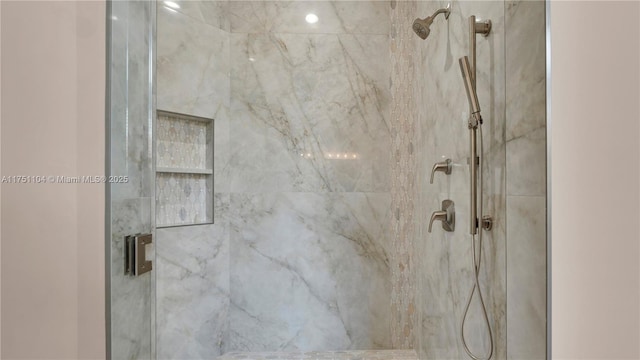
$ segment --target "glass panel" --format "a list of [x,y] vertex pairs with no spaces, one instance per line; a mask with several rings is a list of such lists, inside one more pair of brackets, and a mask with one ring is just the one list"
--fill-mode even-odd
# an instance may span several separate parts
[[[109,41],[109,86],[108,131],[109,137],[107,171],[109,175],[128,176],[128,182],[108,184],[107,213],[109,217],[107,227],[110,244],[107,248],[109,271],[109,348],[111,359],[153,359],[154,316],[152,296],[155,270],[136,277],[124,274],[125,264],[124,246],[125,236],[142,233],[154,233],[154,180],[152,156],[153,110],[152,74],[153,65],[152,61],[153,27],[155,23],[155,3],[147,1],[111,1],[109,5],[108,20],[110,24]],[[147,259],[154,261],[152,248],[147,246]]]
[[[544,3],[535,1],[453,1],[449,19],[438,15],[424,41],[411,31],[413,20],[433,14],[444,3],[429,1],[170,1],[164,2],[112,2],[111,42],[110,174],[130,176],[130,183],[110,186],[111,246],[111,347],[113,358],[155,358],[171,359],[243,358],[238,352],[264,352],[255,358],[283,358],[286,351],[416,349],[421,359],[468,358],[459,336],[465,304],[474,283],[470,227],[469,108],[457,59],[469,54],[469,15],[493,22],[489,37],[477,36],[477,92],[483,118],[483,215],[493,216],[493,230],[484,232],[480,281],[493,338],[494,358],[545,358],[545,313],[544,60]],[[154,272],[135,278],[123,276],[122,240],[126,234],[156,231]],[[469,311],[465,335],[470,349],[479,356],[488,352],[489,337],[476,292]],[[153,139],[154,103],[151,73],[157,64],[157,107],[192,118],[207,118],[208,123],[159,120],[157,139]],[[456,231],[446,233],[437,222],[429,233],[428,220],[445,199],[455,201]],[[433,185],[428,180],[433,164],[451,159],[452,173],[436,172]],[[387,353],[383,356],[412,358],[414,352]],[[339,356],[377,356],[368,352],[344,353]],[[314,354],[333,358],[339,353]],[[157,40],[157,62],[153,50]]]

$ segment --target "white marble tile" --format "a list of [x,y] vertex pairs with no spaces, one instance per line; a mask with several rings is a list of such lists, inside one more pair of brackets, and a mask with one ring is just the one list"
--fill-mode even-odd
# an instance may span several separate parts
[[148,155],[153,144],[149,135],[153,116],[148,112],[151,95],[149,70],[151,66],[149,59],[150,46],[149,27],[154,24],[150,3],[127,3],[112,7],[113,15],[119,19],[113,22],[111,37],[122,41],[114,41],[111,47],[111,64],[110,79],[111,83],[110,104],[110,134],[111,138],[109,160],[110,174],[116,176],[128,176],[131,181],[124,183],[110,183],[112,200],[121,200],[152,196],[153,189],[152,158]]
[[543,127],[517,138],[514,138],[507,143],[507,195],[531,195],[544,196],[546,193],[546,128]]
[[[173,9],[178,12],[190,17],[194,20],[203,23],[219,28],[226,31],[230,30],[230,24],[227,12],[229,1],[207,0],[177,0],[172,2],[178,3],[179,8]],[[159,5],[158,7],[160,11],[166,11],[165,6],[162,1],[158,1]]]
[[[228,320],[229,304],[229,237],[227,222],[218,218],[215,224],[157,229],[157,295],[158,359],[202,359],[214,357],[223,353],[229,324]],[[228,195],[216,194],[216,209],[218,213],[228,211]]]
[[350,351],[325,351],[303,352],[232,352],[217,358],[217,360],[235,360],[239,359],[248,360],[265,360],[269,359],[288,360],[381,360],[418,360],[416,353],[412,350],[371,350],[357,351],[354,350]]
[[141,198],[137,199],[113,200],[111,206],[111,281],[110,288],[111,318],[111,350],[113,359],[138,358],[151,358],[151,320],[153,316],[151,303],[153,271],[137,277],[132,277],[124,274],[124,246],[125,236],[140,233],[151,233],[152,229],[151,204],[152,198]]
[[[415,251],[417,278],[416,284],[418,320],[420,325],[417,331],[419,352],[433,358],[462,358],[466,357],[460,341],[460,323],[473,281],[471,237],[469,233],[469,214],[468,193],[450,193],[442,194],[424,193],[416,202],[425,205],[424,209],[419,205],[416,217],[428,219],[433,211],[441,209],[441,200],[448,199],[455,201],[456,217],[456,228],[454,232],[445,232],[439,223],[435,223],[431,233],[427,232],[428,222],[419,225],[416,231]],[[487,196],[485,213],[494,215],[494,230],[484,233],[482,265],[480,281],[494,336],[497,358],[504,358],[506,338],[505,329],[506,323],[505,244],[504,195]],[[471,348],[482,354],[487,348],[487,335],[476,293],[469,312],[466,329],[467,338]]]
[[[469,229],[469,132],[467,125],[469,107],[457,59],[468,54],[468,16],[473,15],[492,20],[492,33],[487,37],[477,36],[477,90],[483,117],[485,214],[491,214],[495,219],[494,230],[484,233],[481,284],[494,336],[494,359],[504,359],[506,355],[506,317],[505,230],[506,212],[505,208],[506,168],[505,164],[504,11],[503,2],[478,2],[453,2],[450,19],[446,22],[443,17],[434,21],[429,38],[425,41],[414,36],[413,41],[417,51],[416,78],[423,79],[415,83],[417,121],[416,125],[417,189],[414,218],[418,219],[415,238],[416,296],[418,325],[415,333],[417,350],[422,359],[467,358],[460,339],[460,323],[472,283],[471,240]],[[474,297],[467,322],[466,334],[471,348],[482,355],[488,348],[488,337],[476,297]],[[455,202],[457,223],[455,232],[445,234],[438,223],[431,234],[427,233],[428,220],[432,212],[441,208],[440,201],[450,199]],[[436,173],[433,184],[428,184],[432,165],[447,158],[453,159],[453,174]],[[441,2],[418,2],[418,16],[424,17],[447,4]]]
[[148,35],[153,32],[155,21],[152,2],[119,2],[112,5],[112,15],[118,19],[112,22],[111,35],[110,104],[110,134],[109,175],[128,176],[129,182],[109,184],[110,224],[106,224],[111,232],[109,260],[110,264],[110,296],[107,300],[110,305],[110,324],[111,354],[113,359],[152,358],[154,342],[153,331],[153,272],[136,277],[124,276],[124,246],[125,236],[140,233],[151,233],[153,229],[153,180],[150,135],[152,116],[149,112],[151,95],[149,70],[151,66],[149,56],[151,40]]
[[255,35],[233,34],[232,39],[232,57],[237,60],[233,65],[231,72],[233,108],[230,136],[235,142],[230,150],[229,181],[233,192],[288,191],[389,191],[389,133],[388,118],[390,97],[388,87],[389,76],[388,57],[379,56],[381,48],[388,48],[388,37],[373,35],[306,35],[284,34]]
[[[234,33],[286,33],[309,34],[315,33],[332,34],[350,33],[355,34],[376,34],[385,35],[389,33],[390,23],[389,8],[389,2],[384,1],[230,1],[229,8],[230,30]],[[314,14],[318,17],[318,21],[312,24],[307,22],[305,17],[309,14]]]
[[221,29],[195,21],[191,18],[179,13],[160,8],[158,12],[157,47],[157,109],[216,119],[229,106],[229,34]]
[[546,64],[545,49],[546,43],[545,34],[545,2],[539,1],[506,1],[505,15],[506,19],[506,75],[507,99],[506,112],[507,120],[506,137],[507,141],[524,135],[534,130],[544,127],[546,123]]
[[232,226],[231,237],[231,298],[229,351],[296,351],[356,349],[384,349],[390,346],[389,325],[390,315],[389,296],[390,289],[389,260],[389,194],[359,194],[274,193],[257,195],[232,194],[231,201]]
[[508,255],[507,268],[507,296],[509,300],[507,304],[508,321],[507,325],[508,341],[507,354],[509,359],[544,359],[546,355],[546,198],[542,196],[508,196],[507,201],[507,209],[509,216],[509,220],[507,228]]

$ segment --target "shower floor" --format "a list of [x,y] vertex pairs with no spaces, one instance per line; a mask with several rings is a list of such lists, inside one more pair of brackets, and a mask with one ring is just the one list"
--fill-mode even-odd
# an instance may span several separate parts
[[365,350],[363,351],[325,351],[303,352],[230,352],[217,358],[217,360],[313,360],[419,360],[414,350]]

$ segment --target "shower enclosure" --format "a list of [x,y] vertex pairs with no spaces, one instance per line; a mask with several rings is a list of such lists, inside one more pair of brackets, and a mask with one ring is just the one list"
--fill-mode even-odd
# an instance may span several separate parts
[[[492,20],[491,33],[477,40],[476,90],[484,121],[484,213],[493,216],[492,230],[485,231],[479,279],[494,340],[490,342],[479,303],[475,297],[468,311],[464,337],[474,353],[485,354],[493,344],[493,359],[545,358],[546,349],[545,3],[536,1],[450,2],[448,15],[435,18],[419,38],[412,30],[413,21],[447,7],[448,2],[382,1],[114,1],[109,3],[109,85],[107,174],[129,176],[129,183],[108,185],[108,350],[111,359],[200,359],[246,357],[294,358],[291,352],[334,351],[330,355],[315,353],[316,358],[338,358],[350,350],[364,358],[411,359],[414,349],[420,359],[467,358],[459,328],[474,279],[471,239],[467,226],[470,213],[468,122],[470,111],[457,59],[469,54],[469,16]],[[441,210],[445,199],[454,202],[458,225],[447,232],[437,222],[427,231],[432,212]],[[435,163],[446,163],[444,170],[428,181]]]

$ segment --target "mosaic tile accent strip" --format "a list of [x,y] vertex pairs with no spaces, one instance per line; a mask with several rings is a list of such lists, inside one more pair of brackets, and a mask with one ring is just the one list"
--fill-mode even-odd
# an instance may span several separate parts
[[157,124],[157,167],[162,168],[212,169],[211,160],[210,132],[211,122],[195,120],[190,119],[159,112]]
[[391,132],[392,157],[391,208],[393,209],[392,226],[393,232],[393,250],[391,258],[392,270],[391,316],[392,346],[396,349],[410,349],[414,347],[414,328],[416,314],[415,307],[415,279],[412,254],[414,231],[414,211],[413,194],[415,193],[416,161],[413,150],[415,129],[415,104],[413,96],[414,78],[414,61],[413,36],[410,23],[415,17],[417,7],[415,1],[391,1],[391,18],[390,51],[392,70],[392,86]]
[[211,176],[200,174],[168,173],[157,173],[156,180],[156,194],[157,198],[156,211],[157,226],[168,226],[210,223],[212,222],[212,201],[213,197],[211,189]]
[[414,350],[366,350],[364,351],[351,351],[295,352],[259,352],[254,353],[248,352],[231,352],[217,358],[217,360],[265,360],[269,359],[286,360],[417,360],[418,358]]

